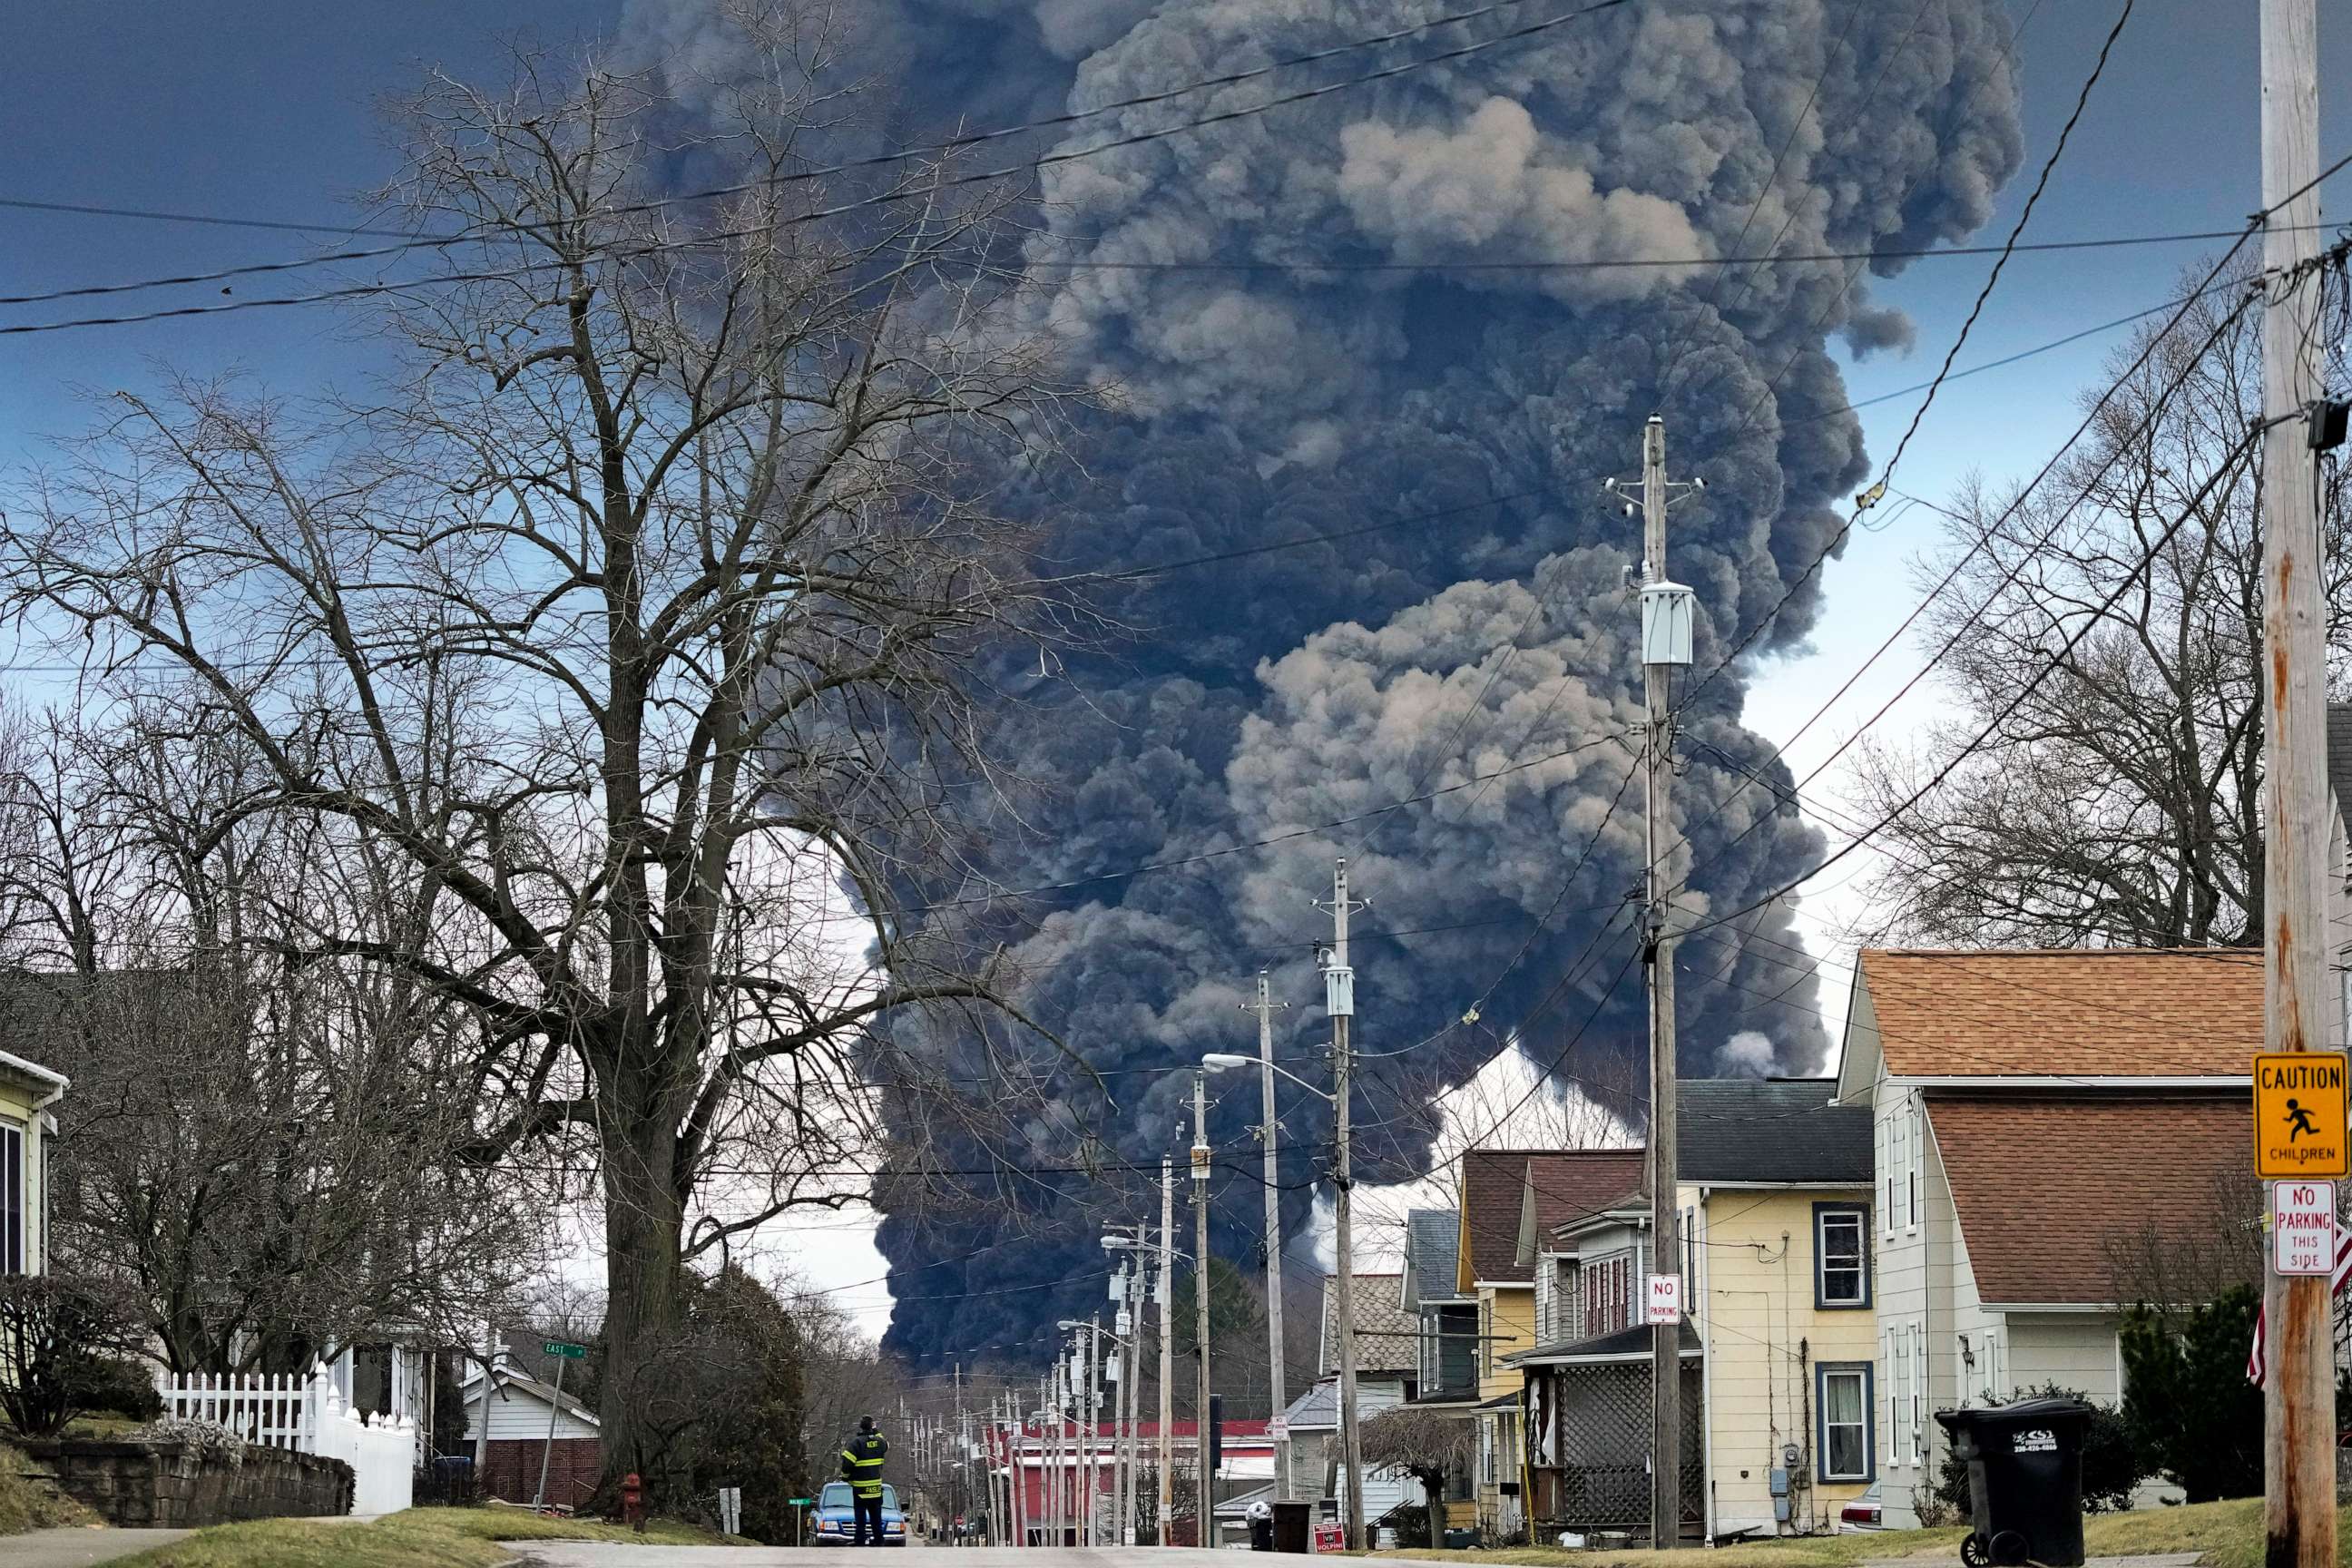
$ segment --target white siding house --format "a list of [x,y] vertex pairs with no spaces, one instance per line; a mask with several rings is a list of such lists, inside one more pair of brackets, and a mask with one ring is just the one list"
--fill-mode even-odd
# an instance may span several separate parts
[[1875,1395],[1883,1426],[1882,1497],[1889,1525],[1914,1523],[1913,1492],[1934,1487],[1945,1441],[1934,1411],[2009,1399],[2019,1391],[2055,1384],[2112,1405],[2124,1392],[2117,1336],[2134,1247],[2189,1244],[2225,1220],[2217,1194],[2247,1164],[2249,1063],[2263,1037],[2260,956],[2224,951],[1939,952],[1867,950],[1857,963],[1837,1087],[1840,1102],[1873,1107],[1877,1274]]

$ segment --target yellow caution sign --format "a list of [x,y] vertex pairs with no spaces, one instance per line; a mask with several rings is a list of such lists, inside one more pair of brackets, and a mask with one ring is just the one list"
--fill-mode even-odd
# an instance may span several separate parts
[[2331,1178],[2352,1173],[2352,1135],[2347,1123],[2347,1059],[2344,1054],[2305,1052],[2256,1055],[2253,1068],[2257,1175],[2265,1178]]

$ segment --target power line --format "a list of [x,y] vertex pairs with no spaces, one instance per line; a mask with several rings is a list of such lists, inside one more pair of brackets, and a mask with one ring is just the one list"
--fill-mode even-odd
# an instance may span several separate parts
[[[934,198],[944,190],[987,184],[1242,120],[1486,52],[1626,5],[1632,0],[1597,0],[1592,4],[1478,40],[1330,82],[1171,125],[988,169],[929,180],[785,217],[773,226],[794,227],[872,207]],[[0,336],[223,313],[272,306],[315,303],[448,282],[487,280],[572,262],[528,263],[499,273],[446,275],[432,279],[324,290],[307,296],[169,308],[133,314],[0,328]],[[921,152],[882,154],[633,204],[621,204],[584,217],[607,219],[815,180],[875,166],[901,163]],[[339,259],[362,259],[417,248],[440,248],[530,231],[527,225],[504,236],[471,234],[429,237],[372,251],[342,253]],[[1060,121],[1045,121],[999,132],[980,132],[922,151],[942,152]],[[692,247],[723,237],[716,235],[659,244],[656,249]],[[139,285],[109,285],[102,291],[126,291]],[[1398,38],[1423,29],[1416,26],[1394,34]],[[1243,78],[1280,68],[1255,68]],[[263,264],[268,270],[283,270],[282,264]],[[1086,114],[1108,112],[1115,104]],[[1156,96],[1130,102],[1157,101]]]
[[1985,308],[2068,146],[2070,139],[2086,110],[2092,93],[2102,78],[2114,47],[2133,14],[2137,0],[2125,0],[2080,89],[2072,112],[2064,122],[2011,233],[1920,404],[1899,439],[1881,475],[1880,486],[1889,484],[1911,442]]
[[[1774,762],[1838,701],[1957,579],[1966,564],[2000,535],[2009,521],[2080,437],[2092,427],[2107,405],[2166,340],[2200,295],[2192,295],[2163,331],[2152,336],[2134,363],[2104,392],[2074,432],[1978,540],[1944,575],[1926,597],[1864,663],[1773,755]],[[1801,784],[1810,784],[1923,680],[1958,645],[1990,605],[1990,598],[1971,612],[1923,666],[1859,729],[1839,744]],[[2135,428],[2135,436],[2153,424],[2176,392],[2210,349],[2248,307],[2251,294],[2223,317],[2187,360]],[[2021,560],[2003,574],[2002,587],[2011,584],[2034,552],[2045,547],[2123,455],[2124,446],[2120,443],[2073,500],[2062,508],[2051,525]],[[1833,863],[1892,823],[1909,802],[1855,837],[1803,879]],[[2199,501],[2229,472],[2247,445],[2242,442],[2223,461],[2199,493]],[[2042,666],[2031,683],[2001,716],[2003,720],[2056,666],[2054,661]],[[1685,830],[1680,842],[1689,843],[1690,836],[1714,818],[1738,792],[1724,797],[1706,818]],[[2142,560],[2152,561],[2156,551],[2178,531],[2189,514],[2186,510],[2165,531],[2158,542]],[[1916,802],[1951,771],[1967,753],[1965,750],[1911,799]],[[2125,576],[2117,590],[2099,610],[2102,615],[2137,578],[2137,570]],[[2070,652],[2075,642],[2097,623],[2097,614],[2088,618],[2060,652]],[[1766,818],[1760,817],[1731,842],[1736,844],[1753,833]],[[2217,271],[2230,260],[2234,249],[2215,265]],[[1982,742],[1982,735],[1968,750]],[[1685,878],[1682,885],[1687,887],[1691,879]]]
[[1801,876],[1748,905],[1688,928],[1682,935],[1702,932],[1778,900],[1886,828],[1951,774],[2026,700],[2113,607],[2215,487],[2262,435],[2259,425],[2240,440],[2227,458],[2142,556],[2140,563],[2062,643],[2054,658],[2041,666],[1979,733],[1942,764],[1926,783],[1880,817],[1864,835],[1853,838]]

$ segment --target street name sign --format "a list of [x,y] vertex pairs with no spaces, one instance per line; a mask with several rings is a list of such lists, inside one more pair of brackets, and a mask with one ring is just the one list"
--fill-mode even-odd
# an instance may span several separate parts
[[585,1359],[585,1346],[569,1342],[543,1341],[541,1346],[542,1353],[548,1356],[570,1360]]
[[2352,1131],[2347,1131],[2347,1060],[2343,1053],[2297,1052],[2256,1055],[2253,1068],[2257,1175],[2266,1179],[2326,1179],[2352,1174]]
[[2281,1276],[2329,1276],[2336,1250],[2336,1215],[2335,1183],[2326,1181],[2280,1181],[2272,1184],[2271,1223],[2273,1269]]
[[1674,1325],[1680,1321],[1683,1310],[1681,1276],[1669,1274],[1648,1276],[1647,1282],[1645,1321],[1652,1326]]

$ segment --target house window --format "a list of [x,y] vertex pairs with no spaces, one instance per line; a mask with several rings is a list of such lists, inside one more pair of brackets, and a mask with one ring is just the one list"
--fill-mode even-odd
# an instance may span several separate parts
[[1869,1416],[1873,1406],[1870,1366],[1866,1363],[1822,1363],[1817,1370],[1817,1403],[1819,1428],[1817,1434],[1818,1479],[1823,1482],[1868,1481],[1874,1479]]
[[1899,1209],[1897,1198],[1902,1163],[1902,1119],[1899,1111],[1886,1121],[1885,1131],[1886,1149],[1884,1208],[1885,1224],[1889,1236],[1895,1234],[1898,1220]]
[[1871,1304],[1867,1247],[1867,1210],[1860,1205],[1815,1205],[1814,1208],[1816,1308],[1863,1308]]
[[1919,1223],[1919,1190],[1925,1142],[1923,1120],[1918,1100],[1915,1096],[1907,1101],[1905,1114],[1906,1118],[1906,1187],[1905,1213],[1906,1228],[1916,1231]]
[[[1892,1347],[1889,1426],[1890,1432],[1900,1430],[1906,1418],[1897,1408],[1909,1398],[1906,1393],[1913,1374],[1909,1348],[1901,1330],[1897,1328],[1891,1335]],[[1890,1452],[1890,1464],[1903,1463],[1902,1450],[1898,1446]]]
[[1880,1364],[1887,1368],[1889,1375],[1888,1387],[1887,1426],[1890,1431],[1895,1430],[1899,1422],[1898,1402],[1899,1398],[1899,1381],[1895,1374],[1895,1360],[1901,1342],[1898,1332],[1890,1329],[1882,1333]]
[[27,1237],[26,1132],[22,1127],[12,1123],[0,1123],[0,1277],[28,1272],[28,1240]]
[[1923,1467],[1925,1460],[1924,1414],[1928,1369],[1924,1332],[1920,1324],[1915,1321],[1908,1329],[1911,1364],[1908,1420],[1911,1465]]

